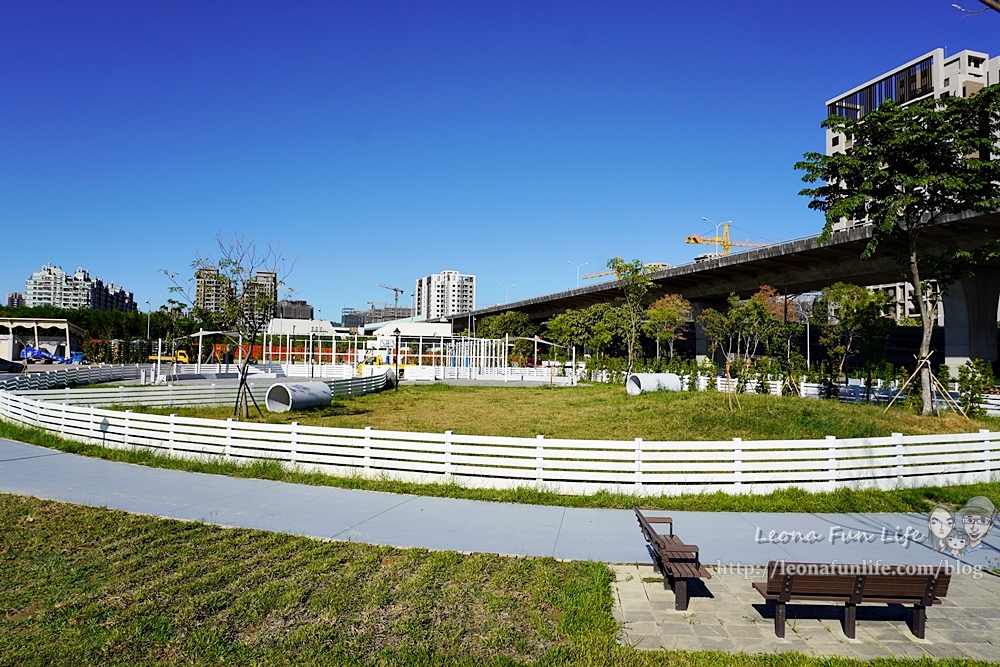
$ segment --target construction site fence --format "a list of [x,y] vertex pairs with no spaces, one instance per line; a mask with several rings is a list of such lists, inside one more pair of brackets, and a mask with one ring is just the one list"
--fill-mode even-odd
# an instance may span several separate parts
[[[724,493],[759,494],[795,487],[809,491],[831,491],[842,488],[892,488],[975,483],[996,479],[1000,462],[1000,433],[983,430],[975,433],[876,437],[872,438],[746,441],[737,438],[719,441],[616,441],[460,435],[453,433],[420,433],[283,424],[269,424],[148,414],[71,404],[59,391],[30,394],[0,391],[0,418],[74,440],[117,449],[145,450],[192,460],[236,462],[276,461],[290,469],[364,478],[421,482],[452,482],[471,487],[505,488],[528,487],[561,493],[593,493],[599,491],[642,494]],[[148,401],[147,387],[126,386],[115,402]],[[202,403],[209,397],[210,388],[202,387]]]

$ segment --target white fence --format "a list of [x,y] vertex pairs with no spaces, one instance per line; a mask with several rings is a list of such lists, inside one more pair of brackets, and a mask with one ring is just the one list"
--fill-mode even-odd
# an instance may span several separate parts
[[1000,433],[987,431],[965,434],[881,437],[877,438],[757,441],[705,441],[669,442],[569,440],[434,434],[250,423],[140,414],[66,404],[10,392],[0,392],[0,419],[44,429],[67,438],[118,448],[145,448],[184,458],[248,461],[271,459],[297,468],[334,474],[424,482],[455,481],[467,486],[501,488],[531,486],[563,493],[589,493],[604,490],[667,495],[699,492],[760,493],[794,486],[814,492],[846,487],[887,488],[980,482],[992,479],[1000,464]]
[[[235,401],[238,388],[235,382],[222,385],[201,385],[172,384],[149,386],[128,386],[93,388],[65,388],[41,390],[24,390],[15,392],[21,396],[70,405],[94,406],[141,405],[152,407],[191,406],[209,406],[232,405]],[[358,396],[383,390],[389,381],[387,374],[383,372],[377,375],[336,380],[324,380],[334,396]],[[251,394],[262,407],[270,384],[248,382]]]

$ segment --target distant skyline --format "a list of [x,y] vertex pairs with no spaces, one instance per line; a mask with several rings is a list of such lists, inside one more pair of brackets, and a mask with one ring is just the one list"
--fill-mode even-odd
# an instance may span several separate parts
[[0,219],[6,246],[0,269],[0,292],[23,292],[26,279],[46,263],[87,272],[132,291],[141,309],[166,303],[170,284],[158,269],[187,273],[196,254],[215,256],[215,234],[280,242],[296,267],[286,282],[324,318],[338,321],[342,307],[365,309],[367,301],[394,302],[384,284],[406,289],[398,304],[407,307],[417,278],[447,270],[476,275],[478,308],[569,289],[614,256],[681,265],[713,247],[684,244],[686,235],[714,235],[716,222],[732,220],[733,239],[772,242],[819,233],[823,216],[808,210],[795,164],[806,151],[823,151],[825,100],[936,47],[1000,54],[1000,13],[964,14],[946,0],[820,3],[722,1],[717,3],[341,2],[7,3],[0,22]]

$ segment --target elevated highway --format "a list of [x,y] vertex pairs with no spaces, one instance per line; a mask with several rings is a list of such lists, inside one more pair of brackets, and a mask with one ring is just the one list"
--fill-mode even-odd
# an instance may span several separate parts
[[[672,267],[650,274],[654,286],[650,295],[652,300],[667,293],[680,293],[698,309],[723,304],[732,292],[745,299],[764,285],[774,286],[779,292],[793,294],[819,290],[838,281],[866,285],[905,281],[902,261],[904,248],[893,242],[884,242],[872,258],[860,259],[872,235],[871,226],[858,226],[836,233],[824,243],[816,236],[789,241],[706,261]],[[981,268],[976,276],[948,286],[945,298],[945,356],[949,363],[961,363],[968,358],[996,359],[997,306],[1000,296],[1000,260]],[[584,308],[597,303],[612,303],[621,299],[621,285],[617,280],[485,308],[450,318],[459,327],[468,321],[511,310],[521,311],[540,322],[567,310]],[[931,252],[957,246],[967,249],[1000,238],[1000,213],[985,215],[971,214],[952,216],[924,232],[922,245]]]

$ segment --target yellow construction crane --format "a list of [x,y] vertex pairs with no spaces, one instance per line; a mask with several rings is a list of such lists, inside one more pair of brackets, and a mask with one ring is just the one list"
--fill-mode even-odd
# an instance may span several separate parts
[[397,287],[390,286],[385,284],[378,285],[383,288],[391,290],[394,292],[395,300],[395,307],[399,308],[398,307],[398,302],[400,294],[406,291],[402,289]]
[[[648,272],[659,271],[670,267],[669,263],[659,262],[652,262],[644,265],[644,267]],[[584,279],[590,279],[602,277],[615,274],[615,271],[611,270],[608,270],[589,274],[583,276]]]
[[723,232],[721,237],[717,236],[710,237],[699,235],[691,235],[685,238],[685,242],[691,244],[713,245],[722,248],[722,256],[728,256],[730,253],[730,248],[734,246],[743,247],[760,247],[768,244],[746,241],[742,242],[730,240],[729,229],[729,223],[726,222],[721,224]]

